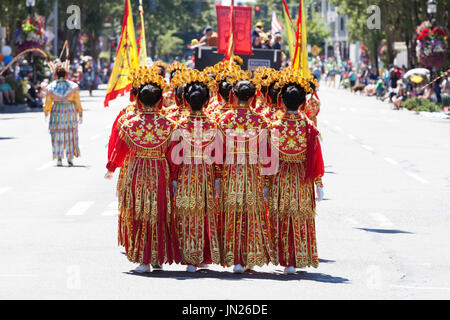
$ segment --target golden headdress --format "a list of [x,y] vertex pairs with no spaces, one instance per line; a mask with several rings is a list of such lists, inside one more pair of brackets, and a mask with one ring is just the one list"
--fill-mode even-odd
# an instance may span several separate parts
[[248,81],[254,84],[257,90],[261,90],[261,79],[259,78],[254,78],[251,71],[246,71],[236,68],[234,68],[230,70],[227,70],[227,72],[223,72],[218,75],[217,75],[216,79],[218,82],[223,81],[225,81],[233,85],[241,81]]
[[272,84],[277,82],[280,77],[281,74],[282,73],[274,69],[265,67],[259,67],[259,68],[255,70],[254,75],[255,81],[260,82],[261,86],[268,87]]
[[186,86],[193,83],[201,83],[206,85],[211,92],[217,90],[217,84],[215,80],[208,76],[208,74],[195,69],[190,69],[186,68],[180,72],[175,75],[172,80],[171,85],[174,88],[183,87],[181,86]]
[[299,70],[293,69],[291,68],[287,68],[280,72],[280,73],[278,81],[275,85],[275,88],[282,88],[290,84],[296,84],[300,86],[305,90],[307,94],[309,93],[313,93],[313,91],[310,85],[310,82],[306,79],[301,76],[301,71]]
[[165,70],[169,69],[168,68],[168,66],[165,62],[161,61],[155,61],[152,65],[151,67],[160,67],[164,69]]
[[187,68],[184,64],[178,61],[174,61],[170,66],[168,66],[167,70],[170,74],[171,73],[178,70],[183,70]]
[[151,83],[156,85],[162,89],[160,90],[165,90],[167,86],[164,78],[160,75],[159,71],[161,71],[154,65],[150,67],[142,66],[138,68],[133,69],[130,73],[128,77],[129,80],[132,84],[133,88],[139,88],[147,84]]

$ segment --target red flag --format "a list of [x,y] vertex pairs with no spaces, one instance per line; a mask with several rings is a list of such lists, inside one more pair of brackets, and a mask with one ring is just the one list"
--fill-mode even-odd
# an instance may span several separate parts
[[216,6],[217,13],[218,31],[219,36],[218,43],[218,52],[227,55],[228,51],[229,53],[230,38],[232,34],[232,44],[234,44],[234,53],[244,55],[253,55],[251,39],[252,21],[252,7],[236,6],[233,7],[234,16],[232,25],[230,19],[231,8],[227,6]]

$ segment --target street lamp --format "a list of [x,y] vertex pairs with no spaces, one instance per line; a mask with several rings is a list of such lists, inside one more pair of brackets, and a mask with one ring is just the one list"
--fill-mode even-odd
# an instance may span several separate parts
[[32,11],[34,6],[35,6],[35,0],[26,0],[26,5],[29,9],[30,16],[32,15]]
[[437,12],[437,6],[438,4],[436,0],[429,0],[427,3],[427,11],[431,18],[432,21]]

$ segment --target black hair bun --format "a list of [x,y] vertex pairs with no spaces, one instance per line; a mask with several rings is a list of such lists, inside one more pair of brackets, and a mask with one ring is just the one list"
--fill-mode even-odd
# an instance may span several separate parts
[[239,81],[235,86],[233,90],[235,94],[240,101],[246,102],[252,98],[256,93],[256,88],[254,84],[252,82],[248,81]]
[[186,101],[191,107],[194,111],[200,111],[204,105],[208,102],[209,98],[209,91],[206,85],[202,83],[194,83],[187,86],[186,87],[184,92]]
[[142,104],[147,107],[151,107],[155,105],[162,97],[162,89],[158,86],[154,84],[147,84],[141,88],[139,92],[138,97]]
[[229,99],[230,93],[233,87],[232,84],[229,83],[225,81],[222,81],[219,85],[219,93],[227,102]]
[[267,94],[270,98],[272,102],[272,103],[276,103],[278,99],[278,96],[281,90],[276,88],[275,87],[275,83],[273,83],[269,86]]
[[289,84],[283,88],[281,93],[283,101],[286,106],[288,110],[293,111],[297,110],[305,101],[306,99],[306,92],[303,87],[297,84]]

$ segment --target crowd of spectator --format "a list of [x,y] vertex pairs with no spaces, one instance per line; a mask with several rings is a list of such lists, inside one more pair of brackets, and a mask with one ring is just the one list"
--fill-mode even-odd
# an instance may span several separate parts
[[[408,70],[405,66],[401,67],[392,65],[382,71],[372,66],[362,65],[358,68],[350,61],[346,61],[338,63],[332,58],[325,61],[315,58],[313,61],[313,66],[312,71],[315,76],[322,79],[328,86],[336,88],[344,88],[352,92],[367,96],[373,96],[383,101],[387,101],[392,105],[394,109],[401,109],[405,107],[405,102],[410,99],[415,99],[418,104],[432,104],[436,106],[435,109],[447,109],[450,105],[450,83],[446,74],[438,79],[439,74],[434,74],[435,77],[431,77],[431,73],[424,69],[418,70],[423,72],[415,78],[414,82],[409,75]],[[438,78],[435,82],[432,78]]]
[[[25,103],[29,108],[36,109],[42,108],[45,100],[45,88],[53,79],[49,69],[43,75],[34,64],[23,57],[13,65],[9,70],[5,70],[4,75],[0,77],[0,106],[9,105],[16,105],[19,103]],[[74,60],[69,71],[68,79],[75,82],[84,90],[88,90],[92,97],[93,91],[98,88],[98,84],[107,84],[113,65],[101,58],[98,63],[89,57],[81,57]],[[1,65],[0,70],[1,72],[5,66]]]
[[274,49],[281,50],[282,37],[280,32],[274,34],[270,33],[265,33],[263,25],[260,21],[255,26],[255,27],[252,31],[252,47],[258,49]]

